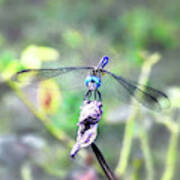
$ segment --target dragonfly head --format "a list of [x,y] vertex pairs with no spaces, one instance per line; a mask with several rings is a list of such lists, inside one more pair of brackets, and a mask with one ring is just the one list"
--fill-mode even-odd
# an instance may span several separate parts
[[98,89],[101,85],[101,81],[99,77],[94,75],[90,75],[88,76],[87,76],[85,80],[85,85],[89,88],[87,89],[94,90]]

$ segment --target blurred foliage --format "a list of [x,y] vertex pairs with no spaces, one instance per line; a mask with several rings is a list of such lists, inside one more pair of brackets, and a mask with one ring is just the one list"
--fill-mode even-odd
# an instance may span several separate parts
[[[48,114],[53,114],[58,111],[59,105],[61,102],[61,97],[59,89],[56,83],[52,80],[48,80],[48,81],[41,82],[40,85],[38,93],[39,101],[40,106],[41,110]],[[53,90],[49,89],[50,86]]]
[[43,61],[49,61],[57,59],[59,57],[59,53],[54,49],[53,48],[40,46],[31,45],[29,46],[22,52],[21,57],[22,64],[27,68],[29,67],[30,68],[40,68],[42,60]]
[[[8,180],[12,177],[27,179],[55,180],[60,179],[77,179],[77,173],[82,173],[87,168],[96,168],[99,173],[99,179],[105,179],[93,163],[87,164],[86,157],[83,153],[76,161],[70,161],[68,155],[73,142],[70,137],[75,137],[77,121],[85,90],[84,92],[73,91],[72,85],[80,80],[80,76],[70,77],[69,83],[64,79],[60,79],[60,83],[56,80],[41,81],[37,86],[23,86],[7,81],[14,73],[26,68],[54,68],[62,66],[89,65],[95,65],[101,56],[106,55],[110,57],[109,69],[113,72],[137,80],[141,71],[140,80],[147,79],[146,84],[162,86],[170,98],[171,102],[171,107],[160,115],[140,110],[134,113],[127,110],[128,106],[122,107],[123,101],[118,104],[113,89],[110,81],[104,89],[108,92],[103,92],[104,112],[103,119],[100,123],[99,134],[97,141],[112,167],[116,168],[116,173],[126,179],[147,179],[177,180],[180,175],[178,170],[180,160],[178,156],[179,126],[179,109],[180,105],[179,72],[180,39],[179,35],[180,27],[180,8],[178,0],[172,2],[167,0],[151,1],[120,1],[102,0],[98,1],[82,0],[75,1],[71,0],[15,0],[0,0],[0,99],[1,107],[0,111],[1,123],[0,129],[13,135],[23,136],[29,133],[41,136],[48,143],[41,150],[41,154],[23,162],[21,167],[15,168],[6,163],[8,173],[2,170],[0,174],[3,180]],[[155,57],[160,54],[163,59],[152,68],[147,62],[150,57]],[[38,150],[29,151],[18,146],[16,150],[22,154],[33,154]],[[22,100],[24,104],[14,97],[12,91]],[[0,152],[0,162],[6,162],[2,154]],[[7,141],[5,137],[1,137],[3,142]],[[44,131],[44,126],[51,134]],[[60,146],[62,142],[66,148]],[[0,148],[4,147],[0,143]],[[17,156],[12,153],[12,157]],[[150,55],[146,56],[148,51]],[[77,81],[73,80],[77,77]]]

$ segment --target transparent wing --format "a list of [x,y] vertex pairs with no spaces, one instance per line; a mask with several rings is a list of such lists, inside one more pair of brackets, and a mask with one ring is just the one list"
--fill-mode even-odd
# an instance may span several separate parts
[[79,70],[90,70],[94,68],[92,67],[62,67],[64,68],[48,69],[27,69],[17,72],[12,78],[13,81],[19,81],[22,79],[20,78],[29,77],[27,78],[31,77],[30,81],[39,81],[46,80],[50,78],[56,77],[69,72]]
[[[34,96],[35,98],[35,102],[39,97],[39,93],[41,89],[45,86],[46,91],[51,93],[52,96],[53,94],[53,99],[57,98],[55,94],[59,92],[60,92],[64,99],[68,93],[74,96],[75,96],[79,95],[82,99],[83,98],[86,90],[86,87],[84,81],[87,75],[88,74],[92,71],[93,67],[61,67],[63,68],[49,69],[27,69],[17,72],[11,79],[17,82],[18,87],[32,100]],[[54,82],[55,84],[56,82],[56,86],[50,84]]]
[[112,76],[124,89],[140,103],[148,108],[153,110],[160,111],[163,109],[167,108],[169,105],[169,101],[168,96],[164,93],[151,87],[143,85],[141,85],[136,82],[128,80],[120,76],[118,76],[108,71],[104,70],[102,70],[106,73]]

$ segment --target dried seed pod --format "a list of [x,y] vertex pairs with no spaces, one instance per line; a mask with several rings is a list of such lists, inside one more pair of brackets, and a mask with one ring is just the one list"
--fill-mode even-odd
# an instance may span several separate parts
[[74,145],[70,154],[71,157],[75,157],[75,156],[81,148],[87,147],[93,143],[95,141],[97,134],[98,123],[101,118],[102,114],[102,103],[98,101],[89,101],[85,100],[82,107],[81,106],[81,111],[78,124],[77,124],[79,127],[77,135],[76,144]]

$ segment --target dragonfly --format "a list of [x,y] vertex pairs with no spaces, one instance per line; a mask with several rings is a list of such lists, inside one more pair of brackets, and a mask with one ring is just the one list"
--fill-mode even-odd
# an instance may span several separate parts
[[22,75],[30,73],[33,73],[34,77],[35,77],[36,81],[40,81],[45,80],[56,77],[60,77],[64,74],[71,72],[80,71],[88,71],[88,74],[85,79],[85,86],[87,87],[87,91],[84,98],[89,100],[92,96],[100,101],[102,100],[102,98],[100,90],[103,80],[103,75],[106,74],[116,81],[122,87],[127,91],[129,95],[136,99],[139,103],[143,105],[147,108],[151,110],[160,110],[164,109],[164,108],[161,102],[160,104],[160,99],[164,101],[166,101],[166,105],[169,101],[168,97],[165,93],[161,91],[146,85],[141,85],[136,82],[127,79],[121,76],[115,74],[110,71],[106,70],[105,68],[109,62],[109,57],[104,55],[96,66],[81,66],[73,67],[75,66],[63,67],[56,68],[42,69],[25,69],[18,72],[12,77],[12,80],[17,81]]

